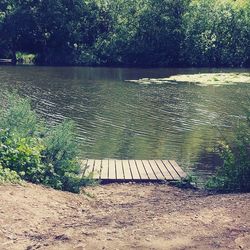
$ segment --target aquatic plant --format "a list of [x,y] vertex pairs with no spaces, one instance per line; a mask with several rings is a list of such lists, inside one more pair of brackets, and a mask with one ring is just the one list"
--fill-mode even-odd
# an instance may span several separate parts
[[250,83],[250,74],[246,73],[206,73],[201,74],[196,74],[178,75],[174,75],[167,78],[160,78],[156,79],[144,78],[137,80],[128,80],[128,82],[136,83],[141,84],[170,84],[187,83],[191,83],[196,84],[200,86],[217,86],[230,85],[237,84],[241,83],[248,84]]

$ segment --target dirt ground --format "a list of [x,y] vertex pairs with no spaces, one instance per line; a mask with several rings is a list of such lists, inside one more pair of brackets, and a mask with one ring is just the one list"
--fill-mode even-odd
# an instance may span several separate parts
[[199,191],[183,190],[168,185],[116,184],[92,187],[85,190],[88,194],[80,195],[57,191],[36,185],[27,184],[26,186],[16,186],[10,185],[0,186],[0,250],[38,249],[55,250],[75,249],[79,250],[86,249],[140,249],[144,250],[151,249],[250,249],[250,194],[236,194],[208,195]]

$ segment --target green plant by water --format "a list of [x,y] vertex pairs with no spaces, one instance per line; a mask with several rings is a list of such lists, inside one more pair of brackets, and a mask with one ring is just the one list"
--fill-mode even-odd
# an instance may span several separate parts
[[61,190],[75,192],[79,192],[81,187],[92,183],[91,176],[83,177],[80,175],[81,167],[77,157],[78,153],[78,146],[74,137],[75,126],[72,121],[65,121],[58,125],[53,127],[46,125],[44,121],[32,110],[30,101],[15,94],[2,94],[1,98],[0,121],[0,183],[7,182],[18,183],[22,180],[46,185]]
[[210,190],[222,191],[235,192],[250,192],[250,124],[249,113],[246,121],[241,123],[235,130],[235,138],[231,141],[223,140],[218,147],[217,150],[223,161],[222,165],[218,167],[216,174],[207,182],[206,187]]

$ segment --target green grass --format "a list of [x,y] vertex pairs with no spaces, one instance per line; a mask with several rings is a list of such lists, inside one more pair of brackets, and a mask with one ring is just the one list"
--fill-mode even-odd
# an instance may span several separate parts
[[222,165],[218,167],[216,174],[212,177],[209,180],[206,184],[206,188],[210,190],[216,191],[229,192],[250,192],[250,123],[249,118],[245,123],[238,126],[235,132],[235,138],[230,142],[221,142],[217,150],[221,157],[223,161]]

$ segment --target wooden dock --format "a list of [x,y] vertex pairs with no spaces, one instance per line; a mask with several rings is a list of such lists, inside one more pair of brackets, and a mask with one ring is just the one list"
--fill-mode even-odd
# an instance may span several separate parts
[[184,179],[187,177],[186,173],[182,170],[180,166],[173,160],[121,160],[111,159],[99,160],[90,159],[82,161],[83,169],[82,176],[87,176],[92,173],[94,179],[98,180],[109,181],[157,181],[176,181]]
[[12,59],[1,59],[0,57],[0,64],[12,64]]

